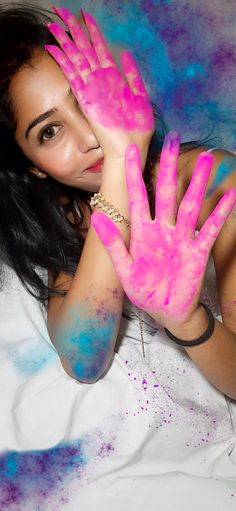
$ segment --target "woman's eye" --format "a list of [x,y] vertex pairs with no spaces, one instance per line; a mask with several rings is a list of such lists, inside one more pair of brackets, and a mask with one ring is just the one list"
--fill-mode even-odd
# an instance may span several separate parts
[[40,143],[43,143],[48,141],[56,136],[60,128],[60,126],[55,126],[48,126],[43,129],[40,133],[39,137]]

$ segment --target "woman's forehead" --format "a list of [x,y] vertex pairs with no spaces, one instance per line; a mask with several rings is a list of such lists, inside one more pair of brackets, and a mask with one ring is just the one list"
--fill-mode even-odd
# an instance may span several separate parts
[[57,64],[49,54],[45,52],[41,53],[36,54],[32,60],[28,63],[22,66],[22,68],[17,72],[12,81],[13,89],[19,85],[28,92],[31,86],[33,86],[35,81],[50,83],[51,82],[58,82],[62,84],[68,82]]
[[26,111],[31,110],[33,115],[42,111],[60,104],[68,91],[68,83],[59,67],[48,54],[44,53],[34,60],[29,64],[24,66],[15,76],[12,81],[10,88],[10,95],[18,123],[21,117]]

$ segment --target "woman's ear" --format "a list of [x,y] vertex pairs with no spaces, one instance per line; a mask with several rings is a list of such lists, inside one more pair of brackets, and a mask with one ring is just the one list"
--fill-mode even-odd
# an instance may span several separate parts
[[46,178],[47,176],[48,175],[38,169],[37,167],[30,167],[29,171],[36,175],[38,177],[42,179]]

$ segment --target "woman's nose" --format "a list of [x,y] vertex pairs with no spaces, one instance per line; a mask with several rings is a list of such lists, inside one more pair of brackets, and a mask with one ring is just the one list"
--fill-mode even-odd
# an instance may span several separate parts
[[100,144],[95,135],[91,129],[86,119],[83,119],[83,122],[79,124],[79,130],[77,126],[76,138],[77,136],[79,150],[83,153],[87,153],[89,151],[93,149],[96,149],[100,147]]
[[92,131],[87,135],[85,143],[86,147],[87,145],[87,150],[84,152],[86,152],[92,149],[96,149],[100,147],[100,145],[96,137]]

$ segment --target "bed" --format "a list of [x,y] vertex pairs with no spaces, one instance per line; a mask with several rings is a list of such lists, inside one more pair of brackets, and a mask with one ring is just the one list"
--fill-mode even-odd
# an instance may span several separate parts
[[[102,379],[93,384],[84,384],[74,380],[66,374],[47,332],[45,309],[25,290],[12,270],[5,266],[3,287],[0,296],[0,351],[0,511],[92,511],[98,506],[106,511],[202,511],[236,511],[236,450],[235,445],[236,403],[218,392],[203,376],[182,349],[167,339],[162,328],[144,315],[146,358],[142,356],[139,328],[134,311],[127,300],[126,304],[133,321],[123,317],[116,351],[109,369]],[[220,313],[215,304],[214,271],[211,263],[208,268],[203,297],[218,318]]]

